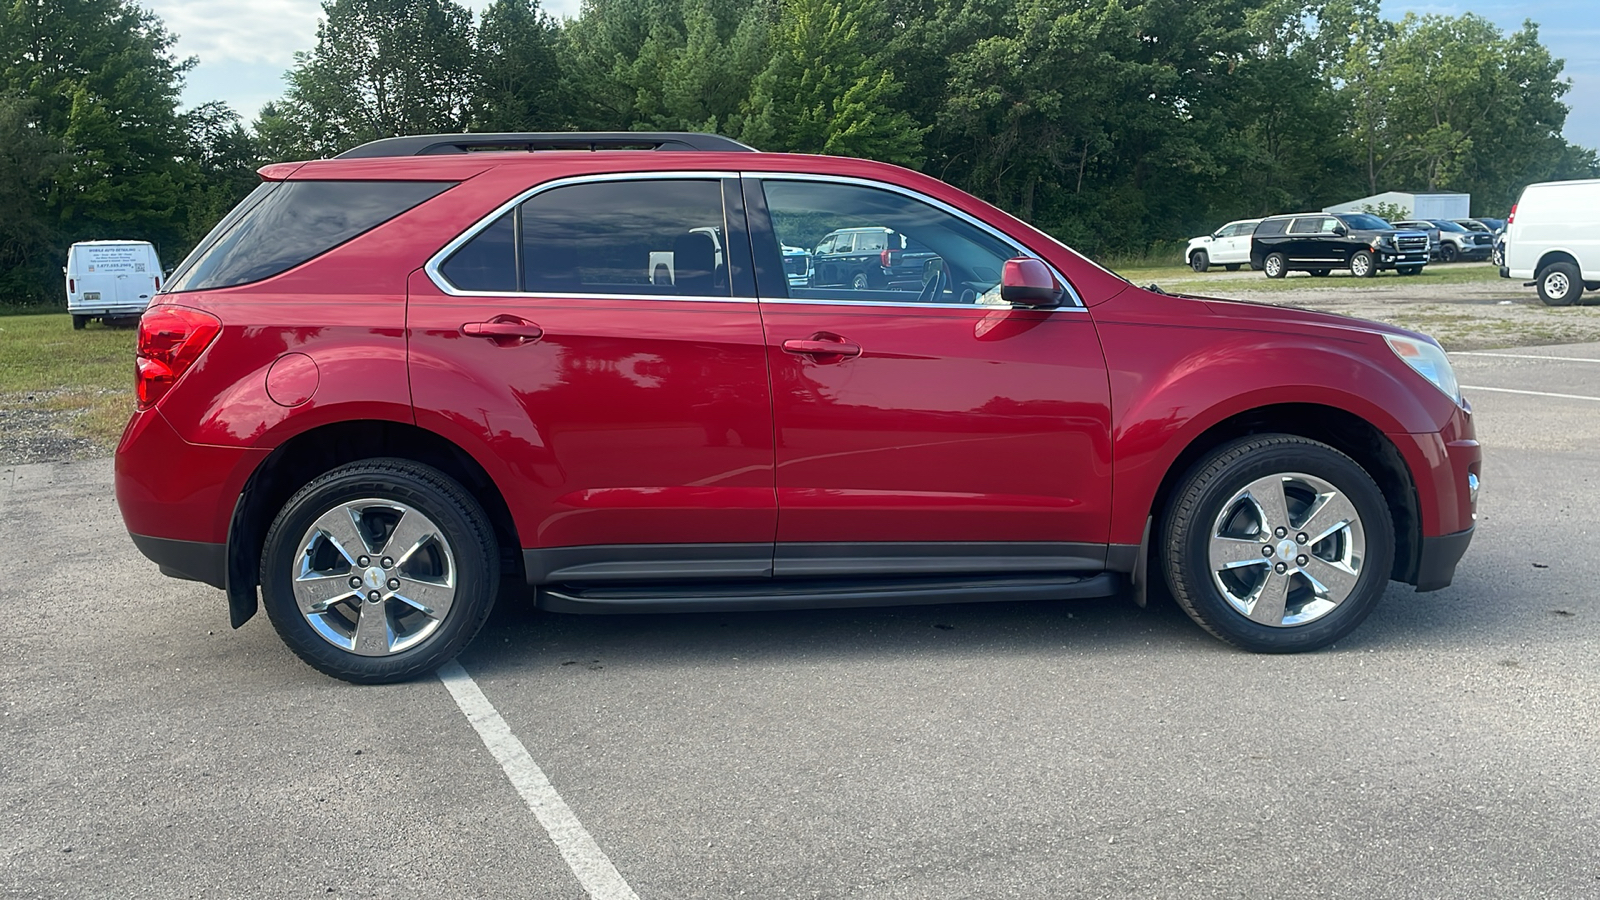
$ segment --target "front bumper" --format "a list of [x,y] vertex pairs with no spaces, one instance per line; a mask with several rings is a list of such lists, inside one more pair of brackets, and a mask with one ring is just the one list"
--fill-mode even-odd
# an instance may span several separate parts
[[1475,526],[1456,533],[1432,537],[1422,537],[1416,577],[1416,592],[1424,592],[1438,590],[1448,586],[1452,581],[1456,566],[1468,548],[1475,530]]

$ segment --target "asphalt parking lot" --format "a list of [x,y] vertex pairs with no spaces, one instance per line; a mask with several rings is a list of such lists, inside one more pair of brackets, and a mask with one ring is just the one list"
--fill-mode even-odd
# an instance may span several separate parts
[[1423,595],[1394,584],[1373,616],[1344,643],[1321,653],[1273,658],[1236,652],[1209,637],[1169,604],[1142,611],[1123,600],[726,615],[573,618],[503,603],[451,679],[365,689],[330,680],[298,662],[261,617],[233,632],[220,591],[162,577],[126,538],[112,498],[109,460],[0,467],[0,713],[0,894],[9,897],[506,897],[569,898],[1338,897],[1600,897],[1600,596],[1594,497],[1600,490],[1600,343],[1455,355],[1487,454],[1478,534],[1450,589]]

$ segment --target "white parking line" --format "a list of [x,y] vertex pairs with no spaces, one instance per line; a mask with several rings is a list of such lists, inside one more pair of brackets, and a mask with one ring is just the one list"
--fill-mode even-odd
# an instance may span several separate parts
[[1600,363],[1600,359],[1589,358],[1566,357],[1543,355],[1502,353],[1477,351],[1460,351],[1449,354],[1453,356],[1467,356],[1526,359],[1568,362],[1593,363]]
[[1556,398],[1600,402],[1600,397],[1559,393],[1524,390],[1468,385],[1459,385],[1463,391],[1484,391]]
[[527,805],[537,818],[589,896],[595,900],[638,900],[637,896],[559,795],[523,745],[465,670],[455,661],[440,668],[438,676]]

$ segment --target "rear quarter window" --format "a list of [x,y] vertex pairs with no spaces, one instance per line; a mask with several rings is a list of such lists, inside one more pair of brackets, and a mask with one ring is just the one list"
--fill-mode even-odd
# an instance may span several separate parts
[[266,279],[302,264],[366,232],[448,189],[454,183],[377,181],[290,181],[263,184],[211,232],[180,266],[170,282],[168,291],[196,291],[236,286]]
[[1261,222],[1254,231],[1254,235],[1265,236],[1279,235],[1284,234],[1288,220],[1270,220]]

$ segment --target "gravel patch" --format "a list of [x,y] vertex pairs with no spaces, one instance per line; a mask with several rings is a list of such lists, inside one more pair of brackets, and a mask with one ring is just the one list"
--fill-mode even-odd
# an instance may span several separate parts
[[84,415],[84,410],[52,408],[47,401],[61,392],[36,392],[24,394],[0,394],[0,465],[66,461],[107,455],[112,448],[99,446],[95,441],[78,433],[75,422]]

